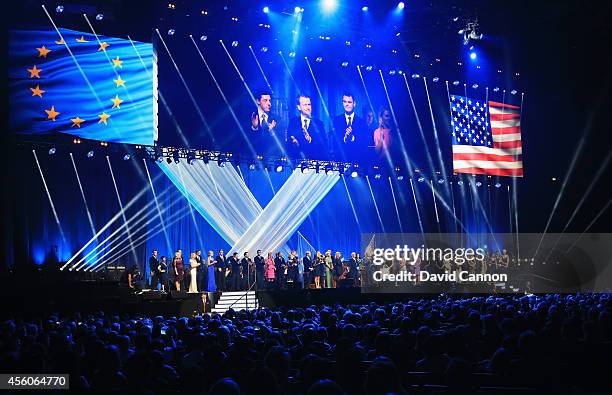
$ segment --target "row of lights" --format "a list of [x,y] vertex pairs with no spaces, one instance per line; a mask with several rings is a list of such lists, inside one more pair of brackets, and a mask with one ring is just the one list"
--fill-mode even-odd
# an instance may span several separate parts
[[[58,5],[55,10],[57,14],[58,13],[63,13],[65,9],[66,8],[62,5]],[[96,13],[95,19],[98,21],[102,21],[104,18],[104,14],[102,13],[98,13],[97,15]]]

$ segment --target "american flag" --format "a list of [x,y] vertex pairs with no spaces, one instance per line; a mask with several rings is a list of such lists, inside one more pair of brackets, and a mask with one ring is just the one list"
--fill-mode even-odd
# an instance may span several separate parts
[[523,176],[520,118],[520,107],[512,105],[491,101],[478,100],[462,96],[453,95],[450,102],[451,108],[451,122],[453,141],[453,168],[455,173],[482,174],[504,176]]

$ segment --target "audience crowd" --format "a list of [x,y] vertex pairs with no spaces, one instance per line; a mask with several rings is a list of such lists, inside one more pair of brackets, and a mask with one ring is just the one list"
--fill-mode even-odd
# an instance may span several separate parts
[[62,316],[55,314],[35,319],[23,316],[5,320],[0,327],[0,373],[69,373],[71,390],[82,392],[110,392],[154,394],[369,394],[450,393],[523,393],[532,389],[536,394],[572,390],[580,392],[609,390],[604,371],[609,365],[612,347],[612,294],[550,294],[477,297],[442,296],[387,304],[316,306],[294,309],[274,308],[190,317],[132,316],[103,312]]

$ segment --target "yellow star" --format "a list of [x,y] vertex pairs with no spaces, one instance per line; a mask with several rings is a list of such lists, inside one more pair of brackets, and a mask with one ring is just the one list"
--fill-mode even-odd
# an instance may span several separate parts
[[108,46],[109,46],[111,45],[105,42],[102,42],[99,47],[98,51],[103,50],[105,51]]
[[30,72],[30,78],[37,77],[35,78],[40,78],[40,77],[39,73],[43,70],[41,69],[37,69],[35,64],[32,69],[27,69],[28,72]]
[[60,45],[64,45],[65,43],[64,39],[62,38],[61,37],[60,41],[55,41],[56,44]]
[[88,42],[90,42],[83,37],[85,36],[81,36],[81,37],[76,39],[76,41],[80,43]]
[[80,124],[85,121],[82,118],[81,120],[78,116],[75,118],[70,120],[74,123],[70,126],[72,127],[77,126],[79,128],[80,128]]
[[40,48],[36,48],[39,52],[39,53],[38,57],[42,57],[46,58],[47,54],[52,51],[49,49],[47,49],[44,45]]
[[114,67],[117,67],[122,68],[122,65],[123,61],[119,59],[119,56],[116,57],[118,58],[112,60]]
[[55,119],[60,113],[56,111],[55,110],[53,105],[50,110],[46,110],[44,111],[48,114],[48,118],[46,119],[50,119],[54,121],[57,119]]
[[106,126],[107,124],[107,119],[111,116],[104,112],[103,113],[98,115],[100,118],[99,122],[97,123],[99,124],[103,122]]
[[112,99],[110,99],[113,103],[112,109],[116,107],[120,109],[120,105],[124,100],[118,98],[118,95],[116,95],[116,97]]
[[116,87],[123,86],[125,87],[125,83],[126,81],[121,79],[120,75],[118,75],[118,78],[114,80],[112,80],[116,83]]
[[46,92],[45,91],[40,89],[38,84],[36,87],[37,88],[30,88],[30,89],[33,93],[32,92],[32,96],[38,96],[42,98],[42,93]]

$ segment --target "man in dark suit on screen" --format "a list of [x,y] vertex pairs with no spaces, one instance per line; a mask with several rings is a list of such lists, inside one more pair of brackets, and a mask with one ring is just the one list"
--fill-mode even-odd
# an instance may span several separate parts
[[333,121],[333,136],[335,156],[338,159],[348,161],[354,161],[364,154],[367,145],[368,133],[368,128],[365,120],[357,115],[354,111],[357,103],[352,93],[346,92],[342,96],[343,113],[335,117]]
[[271,112],[271,102],[272,104],[271,92],[267,90],[259,90],[255,95],[255,99],[257,106],[257,111],[251,114],[251,123],[250,127],[252,136],[251,141],[254,147],[258,152],[274,145],[273,140],[275,136],[276,120],[272,119]]
[[289,149],[289,153],[299,157],[308,158],[325,158],[328,150],[326,139],[326,132],[322,121],[312,117],[312,107],[310,97],[304,94],[300,94],[297,99],[297,108],[300,114],[299,116],[289,120],[287,131],[287,142]]

